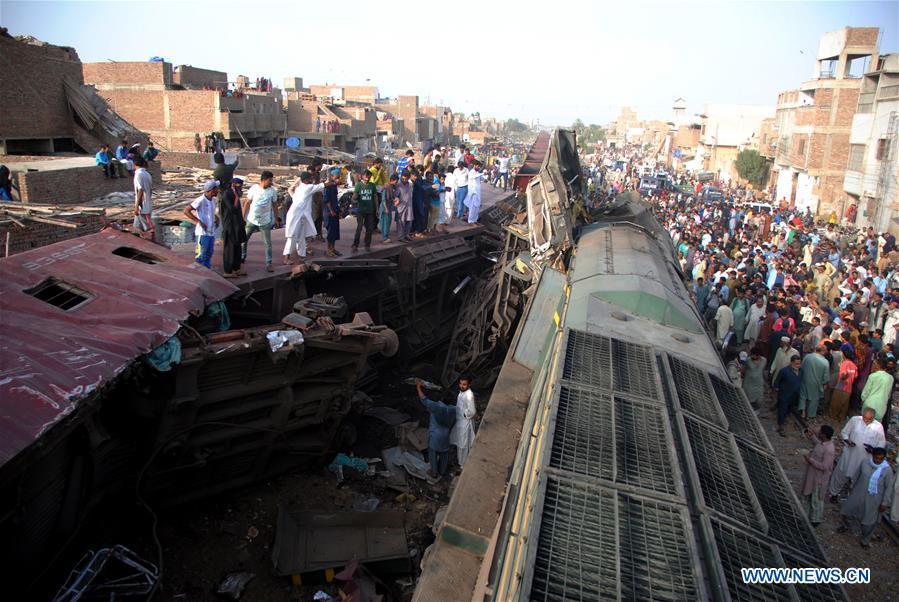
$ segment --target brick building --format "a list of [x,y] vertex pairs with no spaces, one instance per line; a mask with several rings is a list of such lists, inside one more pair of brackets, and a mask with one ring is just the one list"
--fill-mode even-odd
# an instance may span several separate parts
[[879,231],[889,230],[899,235],[899,152],[899,67],[899,54],[894,53],[879,57],[873,69],[865,74],[862,80],[857,109],[852,121],[848,161],[842,188],[859,208],[858,216]]
[[708,104],[701,116],[700,151],[703,162],[703,169],[716,175],[717,179],[728,182],[739,177],[734,166],[739,152],[754,145],[764,119],[774,117],[776,107],[760,105]]
[[815,76],[797,89],[785,91],[778,95],[776,125],[778,137],[774,165],[776,175],[775,200],[786,202],[824,216],[832,210],[842,211],[850,199],[843,191],[853,120],[858,106],[863,74],[867,71],[872,60],[878,57],[877,42],[879,29],[872,27],[855,28],[846,27],[822,35],[815,63]]
[[[101,142],[113,143],[122,136],[142,144],[146,139],[130,124],[111,112],[102,99],[96,96],[89,87],[83,86],[82,65],[75,49],[44,43],[29,37],[15,38],[0,36],[0,70],[8,83],[0,88],[0,154],[21,155],[44,155],[59,152],[94,152]],[[73,109],[73,102],[88,108],[83,120]]]
[[195,135],[199,134],[201,139],[213,132],[221,133],[229,147],[274,145],[279,143],[287,125],[279,91],[270,94],[247,91],[239,95],[225,96],[221,90],[184,89],[217,82],[222,76],[227,80],[225,73],[184,66],[179,67],[178,76],[185,84],[178,84],[171,64],[166,62],[107,62],[83,64],[84,81],[94,86],[116,111],[150,136],[161,150],[186,151],[194,150]]
[[190,89],[211,89],[228,90],[228,82],[227,73],[213,70],[198,68],[187,65],[174,66],[172,80],[175,85]]
[[370,104],[375,104],[379,98],[378,89],[374,86],[351,86],[331,84],[323,85],[309,85],[309,92],[317,97],[322,98],[329,97],[335,101],[347,101],[360,102]]

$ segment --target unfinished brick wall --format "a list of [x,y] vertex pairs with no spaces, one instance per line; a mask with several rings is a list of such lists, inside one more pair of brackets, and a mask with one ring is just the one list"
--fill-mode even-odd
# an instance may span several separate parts
[[182,86],[190,88],[202,89],[206,87],[220,89],[226,89],[228,80],[226,72],[193,67],[188,65],[175,66],[173,77],[173,82]]
[[106,100],[111,108],[137,128],[149,133],[166,129],[166,122],[163,101],[163,97],[166,92],[162,90],[124,89],[99,89],[98,94]]
[[38,138],[71,137],[73,128],[71,112],[65,96],[63,80],[68,78],[77,83],[81,83],[81,63],[74,49],[54,46],[38,46],[0,36],[0,71],[4,76],[5,84],[0,87],[0,138],[13,138],[34,139]]
[[103,218],[99,215],[83,215],[73,214],[63,216],[66,221],[77,223],[78,227],[74,228],[28,220],[24,220],[25,227],[21,227],[14,224],[6,225],[0,225],[0,253],[5,253],[7,239],[9,256],[18,253],[62,241],[98,232],[103,228]]
[[313,102],[296,100],[287,101],[287,129],[291,132],[315,132],[315,118],[317,110],[317,103]]
[[129,85],[134,86],[144,86],[151,85],[161,89],[172,84],[172,65],[167,62],[103,62],[101,63],[83,63],[82,68],[84,83],[93,84],[99,89]]
[[166,92],[168,112],[168,128],[173,132],[182,132],[201,133],[202,137],[206,132],[216,131],[217,125],[215,117],[219,110],[217,102],[220,93],[214,91],[192,90],[172,90]]
[[858,28],[850,27],[848,29],[846,41],[847,46],[871,46],[876,45],[879,33],[879,28],[875,27],[862,27]]
[[[202,169],[211,169],[212,154],[207,153],[185,152],[164,152],[159,155],[157,159],[163,169],[172,169],[178,167],[186,167]],[[237,172],[243,172],[244,168],[258,170],[260,165],[259,157],[256,155],[248,154],[240,157],[240,167]]]
[[[22,202],[38,204],[86,204],[93,199],[117,191],[133,191],[133,181],[131,177],[112,179],[104,178],[102,170],[98,167],[78,167],[66,169],[26,172],[16,174]],[[156,183],[161,183],[161,174],[159,165],[153,162],[148,168]]]

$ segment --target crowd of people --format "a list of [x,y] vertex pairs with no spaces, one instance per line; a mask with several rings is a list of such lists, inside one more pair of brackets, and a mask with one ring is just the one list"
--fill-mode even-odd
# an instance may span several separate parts
[[[222,239],[224,276],[230,278],[246,274],[247,242],[257,232],[263,237],[266,271],[273,271],[272,230],[284,224],[285,244],[281,259],[286,266],[302,263],[313,253],[311,242],[326,241],[326,257],[342,256],[335,243],[341,238],[341,224],[348,214],[356,220],[351,249],[355,254],[361,245],[369,252],[374,235],[379,233],[381,243],[404,242],[446,232],[448,225],[458,222],[476,223],[479,218],[482,182],[486,179],[494,186],[508,189],[513,171],[510,155],[502,151],[488,157],[489,173],[467,146],[456,149],[431,148],[416,162],[415,151],[408,150],[394,163],[376,157],[369,166],[356,168],[349,164],[335,165],[316,159],[300,174],[282,196],[274,186],[272,172],[262,172],[261,181],[243,195],[243,180],[233,175],[240,162],[226,163],[222,152],[212,155],[215,166],[211,179],[203,185],[203,194],[184,209],[184,216],[194,224],[197,244],[196,262],[209,267],[216,237]],[[139,183],[135,172],[136,215],[134,228],[145,232],[152,228],[149,212],[151,208],[152,180],[146,181],[150,173],[144,172]],[[349,190],[349,203],[343,200],[339,190]]]
[[[646,197],[670,237],[697,308],[721,353],[732,381],[743,389],[758,415],[771,410],[775,431],[785,437],[790,415],[815,446],[805,457],[806,469],[800,491],[812,525],[823,522],[825,502],[840,503],[841,531],[849,529],[853,520],[861,523],[860,545],[868,548],[881,517],[892,509],[892,520],[899,521],[899,485],[894,475],[897,427],[892,405],[897,388],[897,333],[899,329],[899,252],[894,234],[861,227],[830,212],[824,221],[816,221],[809,210],[800,210],[784,202],[773,206],[747,189],[699,182],[687,176],[672,179],[671,185]],[[638,186],[633,160],[625,169],[613,169],[607,162],[585,168],[586,196],[595,200]]]

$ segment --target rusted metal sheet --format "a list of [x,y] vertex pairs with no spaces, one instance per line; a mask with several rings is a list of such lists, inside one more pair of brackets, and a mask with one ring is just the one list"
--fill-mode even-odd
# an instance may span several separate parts
[[78,406],[78,402],[116,377],[136,358],[158,346],[178,331],[181,320],[203,311],[208,303],[221,300],[239,289],[210,270],[194,264],[160,246],[111,228],[99,233],[43,247],[0,260],[0,326],[2,330],[0,358],[0,464],[6,463]]

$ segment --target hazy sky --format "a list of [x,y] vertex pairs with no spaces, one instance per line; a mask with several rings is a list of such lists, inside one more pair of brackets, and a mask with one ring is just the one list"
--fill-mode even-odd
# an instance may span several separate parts
[[561,0],[448,2],[277,1],[272,0],[199,2],[53,2],[0,0],[0,23],[14,35],[29,34],[51,43],[76,47],[82,61],[141,60],[160,55],[170,62],[227,71],[231,80],[238,74],[270,77],[279,86],[284,76],[303,76],[305,83],[377,84],[381,95],[414,94],[465,113],[479,109],[483,115],[541,120],[545,124],[569,124],[578,116],[588,122],[605,123],[616,115],[621,104],[635,107],[639,117],[668,118],[673,99],[683,95],[691,112],[700,112],[704,103],[775,104],[777,93],[811,77],[820,34],[846,25],[881,27],[880,53],[899,51],[899,2],[741,2],[722,0],[711,2],[610,2]]

